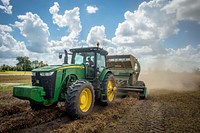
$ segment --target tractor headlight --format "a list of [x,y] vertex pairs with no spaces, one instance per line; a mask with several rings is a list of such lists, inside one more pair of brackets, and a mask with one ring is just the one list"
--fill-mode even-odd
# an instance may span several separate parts
[[40,76],[49,76],[53,75],[54,72],[40,72]]
[[36,76],[36,72],[32,72],[32,76]]

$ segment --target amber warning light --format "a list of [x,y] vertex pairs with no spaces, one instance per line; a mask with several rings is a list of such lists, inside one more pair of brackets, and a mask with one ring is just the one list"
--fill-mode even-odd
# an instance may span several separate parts
[[98,46],[96,47],[99,47],[100,43],[98,41],[96,45]]

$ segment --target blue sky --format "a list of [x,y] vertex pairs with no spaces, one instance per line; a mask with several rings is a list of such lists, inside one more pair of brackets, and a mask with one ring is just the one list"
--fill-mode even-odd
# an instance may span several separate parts
[[200,67],[200,13],[200,1],[196,0],[175,0],[171,1],[167,0],[149,0],[145,1],[139,0],[128,0],[124,1],[120,0],[65,0],[54,1],[50,0],[41,1],[37,0],[0,0],[0,65],[4,64],[15,65],[17,56],[28,56],[32,60],[43,60],[49,64],[59,64],[63,62],[57,58],[58,52],[64,49],[69,49],[73,47],[84,46],[94,46],[97,41],[100,42],[101,47],[107,50],[111,54],[133,54],[139,59],[144,69],[169,69],[173,71],[185,71]]

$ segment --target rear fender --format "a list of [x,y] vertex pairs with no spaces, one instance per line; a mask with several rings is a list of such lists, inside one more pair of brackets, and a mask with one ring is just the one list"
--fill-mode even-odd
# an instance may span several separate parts
[[112,73],[110,70],[105,68],[100,75],[100,79],[99,77],[100,81],[100,83],[102,83],[107,73]]

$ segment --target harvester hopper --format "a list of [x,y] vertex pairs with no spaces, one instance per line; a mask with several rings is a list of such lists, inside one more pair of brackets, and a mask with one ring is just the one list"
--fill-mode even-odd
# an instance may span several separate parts
[[139,98],[141,99],[145,99],[147,96],[146,87],[144,82],[142,81],[138,81],[139,76],[140,72],[140,65],[137,59],[132,55],[110,55],[106,57],[106,64],[108,68],[112,71],[115,77],[119,94],[123,97],[127,95],[128,92],[138,92],[139,94]]

